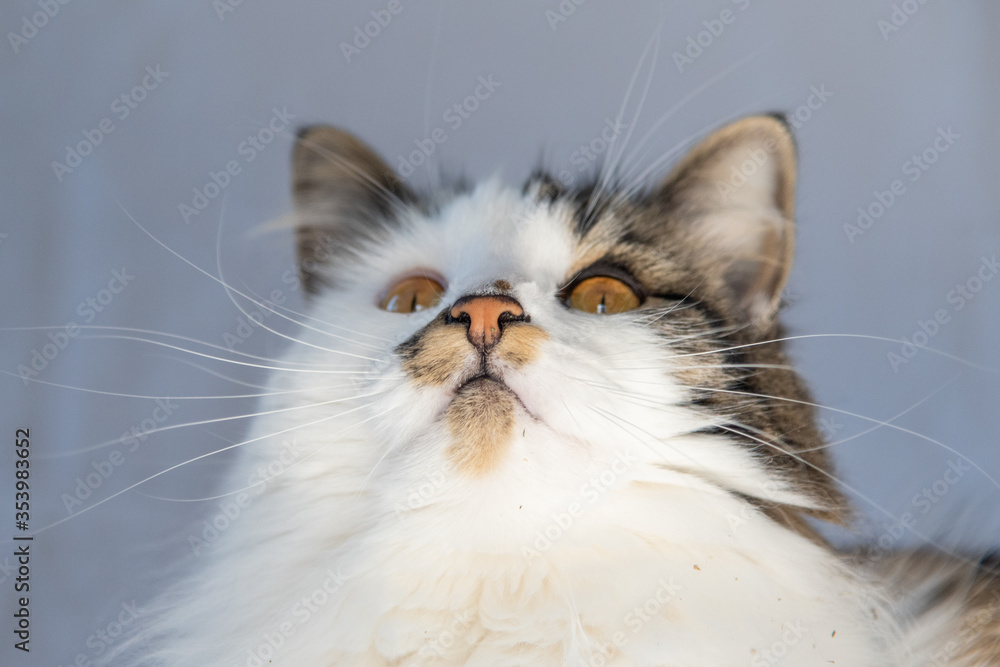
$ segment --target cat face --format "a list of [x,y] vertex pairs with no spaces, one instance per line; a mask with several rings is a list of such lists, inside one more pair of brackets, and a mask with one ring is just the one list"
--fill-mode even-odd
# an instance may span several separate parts
[[841,509],[804,389],[781,352],[775,315],[790,266],[793,238],[794,149],[788,131],[779,119],[755,116],[719,130],[688,155],[661,186],[648,192],[600,181],[581,190],[568,190],[541,173],[517,191],[491,180],[468,192],[459,188],[431,200],[414,194],[367,146],[341,131],[320,127],[303,131],[294,155],[300,265],[305,286],[312,294],[311,317],[295,358],[318,372],[297,381],[299,402],[317,404],[303,431],[317,447],[317,458],[302,470],[334,493],[366,493],[401,517],[434,511],[459,525],[477,527],[466,535],[481,548],[528,533],[541,521],[578,500],[628,489],[668,495],[681,488],[746,497],[792,523],[801,511],[835,518]]

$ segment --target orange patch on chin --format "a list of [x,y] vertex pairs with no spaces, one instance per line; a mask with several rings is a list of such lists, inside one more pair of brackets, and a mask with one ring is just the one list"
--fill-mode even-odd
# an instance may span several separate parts
[[513,435],[516,419],[517,400],[508,388],[496,381],[479,377],[460,388],[446,412],[445,419],[453,438],[453,443],[448,452],[449,460],[459,469],[470,475],[483,475],[497,466],[506,450]]

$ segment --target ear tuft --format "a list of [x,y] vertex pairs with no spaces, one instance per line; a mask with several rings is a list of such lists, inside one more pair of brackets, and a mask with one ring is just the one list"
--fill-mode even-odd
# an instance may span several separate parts
[[777,114],[746,118],[717,130],[691,151],[666,179],[658,194],[668,203],[671,215],[679,218],[686,227],[687,245],[695,250],[695,260],[707,272],[720,275],[737,319],[756,328],[765,328],[772,323],[791,267],[794,244],[794,195],[796,162],[794,141],[785,119]]

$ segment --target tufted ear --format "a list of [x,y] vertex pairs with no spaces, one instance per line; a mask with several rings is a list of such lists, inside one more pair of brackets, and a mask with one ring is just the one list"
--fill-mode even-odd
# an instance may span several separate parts
[[300,274],[305,288],[310,293],[318,292],[322,279],[318,270],[359,238],[369,238],[376,235],[394,222],[401,207],[414,202],[417,198],[412,192],[371,148],[351,134],[329,126],[314,126],[300,129],[293,154],[293,196],[299,221],[297,236]]
[[778,116],[756,116],[743,119],[717,130],[693,149],[660,186],[658,194],[668,205],[670,214],[681,221],[687,246],[695,256],[691,259],[714,275],[721,275],[724,289],[737,319],[756,328],[765,328],[772,324],[791,266],[794,247],[794,194],[796,161],[794,141],[787,125]]

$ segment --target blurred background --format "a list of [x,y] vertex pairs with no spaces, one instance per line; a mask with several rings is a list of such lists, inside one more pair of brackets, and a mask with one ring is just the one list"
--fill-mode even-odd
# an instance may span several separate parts
[[[374,146],[418,188],[450,173],[477,179],[496,172],[517,186],[540,161],[568,184],[583,179],[607,157],[609,130],[620,115],[623,174],[655,182],[697,137],[741,115],[779,110],[790,114],[800,149],[798,252],[785,312],[793,356],[813,389],[841,477],[861,511],[857,529],[836,539],[880,539],[890,547],[933,539],[982,549],[1000,544],[1000,398],[999,200],[1000,6],[989,1],[804,3],[733,0],[616,3],[576,0],[482,4],[450,2],[264,3],[239,0],[158,3],[61,3],[54,0],[9,0],[1,10],[0,282],[0,429],[5,443],[0,478],[2,539],[32,533],[30,655],[15,651],[6,631],[0,649],[2,665],[80,665],[102,653],[156,590],[168,564],[196,557],[205,521],[221,513],[218,484],[233,451],[182,463],[240,441],[249,414],[267,373],[251,365],[279,354],[288,343],[239,310],[218,280],[287,308],[300,308],[290,233],[280,222],[289,209],[289,155],[296,127],[321,122],[347,127]],[[14,529],[14,433],[30,428],[31,500],[29,531]],[[0,554],[0,594],[6,616],[14,607],[14,556]],[[265,311],[267,327],[291,333],[296,327]]]

